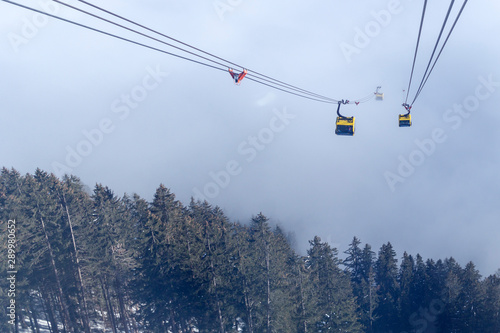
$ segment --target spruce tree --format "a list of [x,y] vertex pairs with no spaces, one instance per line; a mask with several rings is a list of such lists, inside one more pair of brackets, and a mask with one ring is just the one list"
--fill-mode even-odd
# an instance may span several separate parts
[[361,269],[362,267],[362,278],[361,282],[363,290],[363,298],[358,300],[358,304],[360,304],[361,317],[361,322],[366,329],[368,333],[373,332],[373,323],[378,318],[375,312],[378,302],[377,287],[375,279],[375,253],[369,244],[365,244],[362,254]]
[[439,316],[438,323],[439,329],[444,332],[450,332],[462,330],[462,318],[461,313],[463,309],[460,303],[459,296],[462,291],[461,279],[463,270],[457,262],[456,262],[454,258],[446,258],[443,263],[446,271],[446,276],[445,283],[442,295],[443,302],[446,304],[445,311]]
[[192,200],[189,209],[190,216],[195,227],[186,232],[192,239],[186,239],[189,245],[188,251],[193,259],[193,271],[199,281],[201,300],[203,299],[203,325],[200,329],[222,332],[229,331],[237,319],[236,298],[232,295],[239,295],[237,288],[232,287],[238,285],[233,273],[236,262],[236,247],[231,238],[231,228],[227,218],[219,207],[212,207],[206,202],[196,202]]
[[289,240],[281,227],[278,226],[273,230],[270,250],[271,302],[271,327],[273,332],[295,332],[297,329],[294,316],[297,309],[296,307],[297,303],[300,299],[299,292],[296,288],[295,280],[296,278],[296,262],[297,258],[292,248]]
[[314,331],[319,332],[331,331],[342,332],[362,332],[362,327],[359,322],[359,319],[356,313],[356,303],[353,295],[349,276],[339,268],[340,262],[337,256],[337,250],[331,247],[326,243],[322,243],[320,238],[316,236],[310,243],[311,248],[308,251],[307,269],[309,270],[309,282],[311,285],[312,296],[311,297],[310,312],[311,316],[309,320],[313,326]]
[[412,286],[414,285],[415,263],[412,256],[407,254],[407,252],[404,252],[399,270],[398,281],[400,288],[399,306],[400,326],[399,330],[404,331],[410,331],[412,328],[410,324],[410,318],[412,314],[414,308],[412,290]]
[[271,333],[271,274],[270,270],[271,262],[271,241],[272,233],[268,222],[268,218],[261,213],[252,218],[250,225],[250,240],[253,253],[251,255],[251,264],[254,268],[250,271],[247,271],[249,279],[250,288],[249,288],[252,298],[255,302],[255,326],[257,331]]
[[481,275],[472,262],[468,262],[464,269],[461,276],[461,291],[458,296],[458,301],[460,305],[461,321],[461,329],[466,332],[484,332],[483,323],[485,319],[484,299],[485,297],[484,290],[481,286]]
[[375,332],[379,332],[383,333],[397,330],[399,325],[397,306],[398,304],[399,286],[397,280],[398,269],[396,255],[390,242],[381,246],[375,266],[375,277],[378,288],[377,293],[379,301],[375,313],[378,317],[374,324],[375,328]]
[[485,297],[484,296],[483,307],[485,311],[483,319],[483,324],[482,328],[483,332],[500,332],[500,274],[496,273],[498,274],[488,276],[482,283],[482,286]]
[[174,195],[165,186],[160,185],[155,194],[145,226],[145,232],[141,239],[140,250],[141,265],[139,269],[140,274],[135,278],[135,296],[140,303],[140,315],[142,320],[148,328],[153,328],[161,332],[171,331],[177,333],[188,324],[195,299],[193,299],[193,291],[198,290],[193,281],[193,274],[189,269],[189,256],[186,244],[182,242],[181,237],[186,212],[181,203],[176,200]]
[[355,236],[352,241],[349,245],[349,247],[344,253],[348,256],[343,260],[343,264],[350,276],[353,288],[353,292],[355,296],[358,300],[364,296],[362,292],[363,270],[362,259],[363,261],[363,250],[359,246],[362,242]]

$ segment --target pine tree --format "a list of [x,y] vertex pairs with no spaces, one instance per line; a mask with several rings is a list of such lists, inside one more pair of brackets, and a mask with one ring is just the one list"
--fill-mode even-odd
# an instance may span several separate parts
[[369,244],[365,244],[362,254],[361,266],[362,270],[362,278],[363,298],[358,301],[360,305],[361,315],[361,322],[369,333],[373,332],[373,322],[378,319],[377,315],[374,312],[378,304],[377,286],[375,279],[375,253]]
[[482,283],[482,287],[485,296],[482,307],[485,309],[484,317],[482,318],[483,324],[482,328],[481,328],[483,332],[500,332],[500,274],[497,273],[486,278]]
[[235,300],[232,294],[239,294],[232,285],[238,285],[232,274],[236,263],[236,247],[230,238],[231,228],[227,218],[219,207],[212,208],[207,202],[201,203],[192,201],[189,208],[189,212],[195,228],[185,232],[191,239],[185,238],[189,246],[188,250],[193,258],[198,258],[193,261],[193,271],[200,281],[200,292],[203,296],[204,318],[203,324],[200,328],[208,331],[227,332],[233,325],[238,316],[234,305]]
[[427,296],[426,303],[430,303],[434,300],[438,300],[443,301],[443,291],[445,287],[446,276],[447,274],[442,260],[435,261],[431,259],[428,259],[425,264],[425,270],[426,286]]
[[349,244],[349,248],[344,252],[348,256],[343,260],[343,264],[346,268],[346,270],[350,275],[351,280],[353,288],[353,292],[356,298],[359,299],[364,297],[362,290],[363,273],[362,259],[363,261],[363,251],[359,246],[362,242],[356,237],[354,237],[352,242]]
[[481,276],[472,262],[469,262],[464,269],[461,276],[461,291],[457,298],[460,305],[461,321],[461,327],[464,332],[484,332],[484,328],[482,324],[485,318],[485,310],[483,307],[485,296],[480,282]]
[[366,244],[363,250],[359,246],[362,242],[355,236],[348,249],[344,252],[347,256],[343,262],[347,272],[350,274],[351,283],[353,290],[353,295],[355,296],[358,308],[357,311],[360,321],[367,330],[371,333],[372,319],[372,314],[374,306],[374,296],[375,292],[373,283],[373,273],[374,253],[368,244]]
[[446,278],[442,296],[443,301],[446,305],[445,311],[439,316],[438,323],[439,330],[445,332],[452,332],[459,331],[461,328],[462,317],[461,316],[462,307],[460,303],[459,296],[461,293],[462,287],[461,283],[462,269],[458,263],[452,258],[446,258],[443,263],[446,271]]
[[375,313],[378,317],[374,324],[375,328],[375,332],[379,332],[384,333],[397,330],[399,325],[397,306],[398,302],[399,288],[397,281],[398,268],[397,263],[396,254],[390,242],[381,246],[375,266],[375,279],[378,286],[377,294],[379,301]]
[[141,303],[141,318],[150,327],[154,327],[161,332],[171,331],[177,333],[191,325],[191,320],[197,317],[197,304],[199,304],[196,293],[200,289],[191,269],[191,264],[188,246],[185,240],[184,231],[187,225],[186,218],[187,213],[185,208],[165,186],[160,185],[155,194],[145,227],[146,232],[142,237],[140,248],[141,266],[139,270],[141,274],[137,278],[135,282],[136,296]]
[[413,312],[414,307],[413,303],[412,286],[414,285],[415,263],[412,256],[407,254],[407,252],[404,252],[399,271],[398,280],[400,288],[399,306],[400,326],[399,330],[404,331],[410,331],[412,328],[410,324],[410,318]]
[[74,257],[74,248],[71,239],[71,234],[66,213],[62,204],[62,183],[52,174],[50,175],[38,169],[37,169],[33,178],[30,202],[30,209],[33,213],[33,217],[38,225],[38,229],[43,236],[53,277],[55,283],[52,288],[57,299],[64,327],[70,332],[74,332],[83,331],[82,322],[82,318],[78,312],[79,308],[78,301],[78,285],[75,279],[77,272]]
[[296,301],[300,300],[294,279],[296,278],[296,256],[292,248],[289,240],[281,227],[277,226],[273,231],[270,250],[271,304],[271,326],[273,332],[295,332],[297,328],[294,319],[294,314],[296,310]]
[[315,331],[320,332],[328,331],[347,332],[362,332],[362,328],[360,324],[356,311],[357,306],[353,295],[349,277],[345,272],[340,269],[340,261],[337,256],[337,250],[331,247],[326,243],[322,243],[320,238],[316,236],[310,243],[311,247],[308,251],[307,269],[309,270],[309,282],[312,288],[312,294],[310,308],[311,317],[309,321],[314,324]]
[[[29,255],[25,251],[29,248],[27,238],[30,237],[21,226],[26,226],[26,218],[21,211],[22,203],[19,197],[20,195],[23,180],[19,172],[13,169],[2,168],[0,175],[0,242],[3,255],[5,259],[0,261],[0,268],[2,272],[13,271],[20,271],[16,275],[16,303],[19,310],[21,301],[29,297],[26,286],[28,285],[27,278],[28,273],[24,270],[19,269],[25,263],[29,263]],[[10,284],[6,277],[0,280],[0,302],[2,306],[0,310],[0,314],[4,320],[0,321],[0,331],[5,332],[11,331],[12,325],[7,322],[15,320],[15,327],[17,327],[16,317],[7,310],[10,300],[9,294]],[[15,232],[11,235],[9,231]],[[15,255],[10,251],[15,251]]]
[[236,261],[234,265],[235,269],[235,278],[237,289],[241,294],[241,300],[235,304],[235,306],[244,322],[243,327],[244,325],[245,332],[254,333],[258,329],[256,328],[257,322],[256,318],[257,306],[259,301],[256,297],[255,299],[254,286],[255,288],[254,279],[260,275],[254,275],[256,267],[254,264],[255,258],[255,250],[253,247],[254,242],[251,238],[251,234],[248,227],[234,223],[232,227],[232,234],[235,239],[236,251]]
[[72,251],[74,258],[77,274],[76,279],[79,290],[77,293],[78,301],[80,305],[83,327],[83,328],[86,333],[90,333],[90,322],[87,298],[89,294],[84,284],[82,269],[81,256],[74,231],[88,219],[88,213],[87,209],[90,204],[90,198],[83,190],[83,186],[78,178],[74,177],[65,176],[62,183],[61,191],[59,194],[59,199],[64,213],[65,211],[72,242]]
[[251,257],[253,269],[249,275],[250,293],[253,299],[257,301],[256,305],[255,320],[256,330],[267,333],[271,333],[271,275],[270,271],[271,241],[271,229],[268,222],[268,218],[260,213],[252,219],[250,225],[250,240],[254,252]]

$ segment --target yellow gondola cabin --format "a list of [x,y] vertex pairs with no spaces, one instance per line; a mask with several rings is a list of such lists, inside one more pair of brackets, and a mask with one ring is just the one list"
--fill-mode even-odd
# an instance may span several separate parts
[[335,134],[340,135],[342,135],[353,136],[355,131],[355,117],[345,117],[341,116],[336,118],[336,125]]
[[405,115],[400,114],[399,117],[399,127],[409,127],[412,125],[411,118],[411,114],[407,113],[409,114],[403,114]]

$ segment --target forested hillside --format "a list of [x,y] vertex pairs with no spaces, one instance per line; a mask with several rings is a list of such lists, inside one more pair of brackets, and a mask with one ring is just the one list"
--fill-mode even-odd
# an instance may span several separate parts
[[[220,208],[204,202],[191,201],[188,206],[183,205],[167,187],[160,184],[151,203],[136,195],[118,197],[106,186],[99,184],[89,193],[77,177],[58,178],[41,170],[22,176],[17,171],[3,168],[0,177],[0,211],[2,252],[0,290],[2,309],[1,332],[27,331],[40,332],[40,323],[47,321],[51,332],[85,333],[94,332],[122,332],[265,332],[375,332],[379,333],[422,332],[467,332],[500,333],[500,273],[483,279],[471,261],[463,268],[452,258],[433,260],[407,254],[397,255],[390,243],[384,244],[377,252],[355,237],[341,261],[336,250],[317,237],[311,240],[306,256],[295,253],[286,230],[270,224],[261,212],[242,224],[231,222]],[[8,308],[15,299],[15,310]]]

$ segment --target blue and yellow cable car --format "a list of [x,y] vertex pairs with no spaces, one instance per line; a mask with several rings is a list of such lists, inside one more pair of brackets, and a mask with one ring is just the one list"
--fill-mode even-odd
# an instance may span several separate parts
[[340,135],[353,136],[355,131],[355,117],[345,117],[340,114],[340,108],[341,104],[345,104],[349,103],[349,101],[345,101],[343,100],[338,102],[338,106],[337,113],[338,117],[336,119],[336,125],[335,134]]
[[412,125],[411,118],[410,109],[411,111],[411,106],[407,104],[403,104],[402,106],[407,110],[407,113],[405,114],[400,114],[399,117],[399,127],[409,127]]
[[342,117],[337,117],[336,121],[336,125],[335,134],[340,135],[342,135],[353,136],[355,131],[355,117],[346,117],[340,116]]
[[399,127],[410,127],[412,124],[411,120],[411,116],[408,112],[407,114],[400,114],[399,117]]

